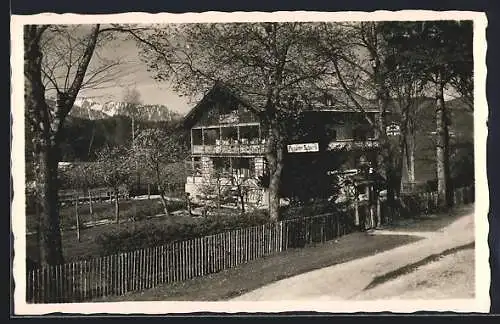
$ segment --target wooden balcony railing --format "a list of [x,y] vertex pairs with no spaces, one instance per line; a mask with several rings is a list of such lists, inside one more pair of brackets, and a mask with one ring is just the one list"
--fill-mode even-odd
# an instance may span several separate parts
[[330,142],[327,149],[329,151],[337,151],[348,150],[346,151],[355,150],[361,150],[377,148],[381,145],[377,139],[370,139],[362,141],[358,140],[348,139],[350,140],[338,140]]
[[234,143],[236,144],[222,145],[224,144],[214,145],[192,145],[192,154],[232,154],[236,155],[253,154],[265,154],[265,144],[250,144]]

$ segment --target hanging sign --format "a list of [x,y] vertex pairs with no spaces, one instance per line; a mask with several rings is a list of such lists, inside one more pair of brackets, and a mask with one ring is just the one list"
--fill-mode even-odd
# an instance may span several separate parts
[[389,136],[396,136],[400,135],[400,126],[398,124],[392,123],[392,124],[387,126],[386,129],[386,134]]

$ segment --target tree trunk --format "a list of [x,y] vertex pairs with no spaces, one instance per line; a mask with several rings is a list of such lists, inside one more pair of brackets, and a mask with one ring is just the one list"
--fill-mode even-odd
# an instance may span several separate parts
[[191,217],[192,213],[191,202],[189,193],[186,193],[186,206],[189,214]]
[[140,180],[141,182],[140,176],[139,163],[137,159],[136,153],[135,142],[135,118],[132,114],[131,118],[132,136],[132,148],[134,156],[135,165],[136,171],[136,181],[137,179],[136,186],[136,191],[139,192],[141,187],[141,185]]
[[116,224],[119,224],[119,192],[118,188],[115,188],[114,192],[115,198],[115,220]]
[[382,69],[382,63],[377,53],[372,51],[370,52],[374,65],[374,82],[376,90],[376,94],[378,109],[376,124],[376,132],[377,138],[380,144],[380,148],[378,152],[377,161],[377,168],[379,173],[383,180],[383,187],[385,187],[387,191],[387,201],[390,211],[391,220],[394,216],[395,197],[394,178],[394,169],[391,154],[391,149],[388,137],[386,131],[386,115],[389,95],[388,90],[384,85],[385,81]]
[[[92,129],[91,137],[89,143],[88,151],[87,153],[87,157],[90,161],[91,151],[92,153],[92,148],[95,137],[95,126],[96,128],[95,124]],[[89,120],[91,120],[90,117]],[[90,108],[89,109],[90,111]],[[90,113],[89,114],[90,116]]]
[[76,193],[75,196],[75,209],[76,225],[77,239],[79,243],[80,241],[80,219],[78,205],[78,193]]
[[58,101],[52,115],[45,99],[45,87],[42,81],[42,53],[40,49],[40,43],[43,33],[48,29],[50,25],[25,25],[23,29],[24,35],[25,108],[27,112],[28,120],[35,136],[35,161],[37,161],[36,183],[38,187],[38,197],[40,204],[40,216],[39,220],[40,238],[39,242],[40,254],[40,264],[45,265],[51,265],[63,263],[63,259],[60,226],[58,195],[58,170],[60,135],[65,119],[72,107],[75,99],[81,87],[96,45],[99,31],[99,24],[93,27],[83,54],[78,64],[74,78],[66,93],[57,92]]
[[88,189],[89,201],[89,213],[92,221],[95,223],[95,221],[93,211],[93,207],[92,194],[91,189]]
[[58,150],[47,145],[42,145],[37,155],[37,169],[36,181],[38,189],[39,223],[38,222],[39,234],[40,264],[44,265],[54,265],[63,263],[62,245],[58,204],[58,181],[57,177],[58,155]]
[[269,181],[269,215],[271,221],[278,221],[279,217],[280,197],[280,188],[282,171],[284,164],[284,144],[277,128],[270,128],[270,135],[268,139],[268,147],[267,158],[269,165],[269,172],[270,176]]
[[133,115],[131,118],[132,135],[132,146],[135,147],[135,119]]
[[[400,188],[403,188],[403,185],[405,182],[410,191],[415,191],[415,166],[414,145],[412,136],[408,134],[405,136],[404,143],[401,144],[402,159],[398,168],[401,172],[401,183]],[[406,175],[406,181],[404,176],[402,175]]]
[[410,118],[409,110],[411,106],[407,101],[401,107],[401,120],[400,124],[399,147],[399,153],[398,155],[402,157],[396,162],[398,162],[396,167],[399,172],[399,190],[398,194],[401,194],[401,190],[404,183],[411,183],[409,174],[410,170],[409,165],[409,132],[410,128],[409,126],[410,122],[409,118]]
[[239,188],[239,195],[241,203],[241,207],[242,213],[245,213],[245,207],[244,196],[241,186]]
[[408,147],[409,153],[408,151],[409,159],[408,168],[409,168],[408,172],[408,176],[409,180],[412,184],[412,186],[414,185],[416,181],[415,174],[415,142],[413,136],[410,136],[409,143],[409,149]]
[[27,118],[34,136],[33,139],[35,168],[36,198],[39,209],[38,228],[40,259],[41,265],[53,265],[63,263],[63,259],[58,202],[58,164],[59,156],[58,143],[56,137],[51,136],[50,118],[45,100],[45,89],[41,77],[41,67],[42,55],[39,44],[41,35],[48,26],[42,26],[24,25],[24,64],[25,86],[25,106]]
[[[385,217],[385,219],[392,219],[394,216],[395,196],[394,177],[394,171],[392,166],[393,162],[391,158],[390,145],[386,132],[386,121],[385,114],[387,101],[380,96],[378,100],[379,109],[379,113],[377,116],[376,128],[377,138],[379,142],[380,148],[377,155],[377,169],[382,181],[381,188],[385,188],[387,192],[387,204],[389,208],[390,217]],[[378,199],[379,194],[376,192],[375,198]]]
[[436,145],[436,164],[437,174],[438,208],[444,208],[451,207],[452,201],[449,197],[450,188],[449,187],[449,137],[447,119],[447,113],[444,98],[444,85],[442,82],[438,82],[436,90],[436,132],[437,136]]
[[216,180],[217,192],[217,196],[216,207],[219,214],[220,214],[221,204],[221,182],[219,176]]
[[164,210],[164,212],[166,216],[170,216],[169,209],[168,211],[168,206],[167,202],[165,198],[164,191],[161,185],[158,185],[158,190],[160,195],[160,199]]

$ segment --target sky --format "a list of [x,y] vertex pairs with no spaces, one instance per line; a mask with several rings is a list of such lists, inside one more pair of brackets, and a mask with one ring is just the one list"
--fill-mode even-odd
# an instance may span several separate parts
[[[90,98],[98,102],[115,101],[122,101],[124,90],[128,87],[135,87],[139,92],[141,96],[141,100],[143,104],[159,104],[167,106],[169,109],[185,115],[196,103],[195,99],[182,96],[174,91],[172,85],[167,82],[159,82],[154,79],[152,73],[146,70],[146,65],[140,60],[138,48],[133,40],[125,40],[121,39],[106,43],[104,47],[99,49],[97,54],[101,57],[107,59],[119,59],[124,63],[119,66],[120,75],[110,83],[108,83],[104,89],[85,89],[80,92],[80,97]],[[93,58],[90,65],[99,63],[98,59]],[[446,99],[451,99],[451,97],[446,93]]]
[[[116,41],[99,50],[99,54],[102,58],[111,59],[119,59],[125,63],[119,66],[120,75],[117,79],[110,83],[103,89],[94,90],[90,89],[81,90],[80,97],[89,97],[98,102],[115,101],[120,101],[127,86],[136,88],[141,93],[141,100],[143,104],[160,104],[165,105],[174,111],[184,114],[188,112],[196,103],[190,102],[190,98],[182,96],[172,90],[172,86],[166,82],[161,83],[153,79],[152,73],[148,72],[144,63],[140,61],[138,49],[133,41],[128,40],[124,41]],[[93,59],[91,63],[96,64],[97,60]]]

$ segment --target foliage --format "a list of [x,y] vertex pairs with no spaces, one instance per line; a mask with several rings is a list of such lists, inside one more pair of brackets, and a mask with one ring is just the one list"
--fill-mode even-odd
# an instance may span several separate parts
[[[436,82],[436,75],[440,73],[447,84],[454,78],[462,79],[472,87],[472,71],[473,65],[472,54],[472,21],[423,21],[421,22],[393,22],[384,24],[384,35],[388,43],[399,52],[394,61],[397,66],[404,66],[425,81]],[[463,91],[462,96],[467,99],[470,95]]]
[[93,165],[96,167],[95,176],[100,177],[105,185],[112,189],[117,189],[119,186],[128,184],[130,177],[132,167],[129,158],[129,152],[126,148],[118,147],[112,148],[106,147],[98,153],[97,162]]
[[465,142],[453,146],[451,161],[450,170],[453,186],[454,188],[467,186],[474,183],[474,175],[475,171],[474,164],[474,146],[472,142]]
[[149,177],[153,179],[157,186],[161,200],[164,206],[166,215],[168,212],[167,205],[165,199],[165,195],[166,191],[172,188],[173,180],[178,174],[183,175],[183,170],[178,170],[176,162],[182,161],[187,156],[187,148],[181,144],[184,144],[176,138],[175,133],[169,133],[161,129],[145,129],[139,133],[135,141],[135,145],[132,151],[132,156],[137,166],[141,166],[142,173],[146,173]]
[[[267,91],[276,86],[276,94],[280,96],[301,91],[310,86],[310,81],[321,77],[324,73],[324,69],[313,53],[307,50],[307,32],[314,28],[314,24],[302,23],[204,23],[198,24],[168,25],[156,29],[152,32],[137,35],[145,62],[158,80],[172,80],[177,90],[188,95],[199,94],[211,87],[213,83],[220,80],[234,88],[245,93],[252,93],[264,100],[267,99]],[[274,84],[272,80],[275,73],[284,73],[280,84]],[[285,110],[289,107],[278,107]]]
[[281,218],[282,220],[299,218],[312,216],[319,215],[332,212],[336,212],[339,208],[333,203],[325,199],[317,199],[304,204],[286,206],[282,207]]
[[266,211],[257,210],[241,215],[221,215],[203,219],[199,221],[195,220],[182,222],[178,222],[161,227],[156,224],[138,223],[136,228],[124,231],[118,231],[111,233],[103,234],[97,237],[97,241],[101,248],[102,255],[107,255],[141,249],[169,243],[176,241],[187,240],[199,237],[223,232],[235,229],[265,224],[268,220],[268,216]]
[[141,161],[143,163],[151,169],[160,164],[164,165],[174,163],[183,160],[187,155],[187,148],[184,142],[178,138],[178,134],[164,129],[156,128],[149,128],[141,131],[137,136],[136,140],[137,148],[137,155]]
[[60,178],[61,188],[70,189],[87,190],[98,187],[103,185],[102,180],[98,177],[94,176],[98,173],[98,166],[94,163],[76,163],[64,169],[60,173]]

